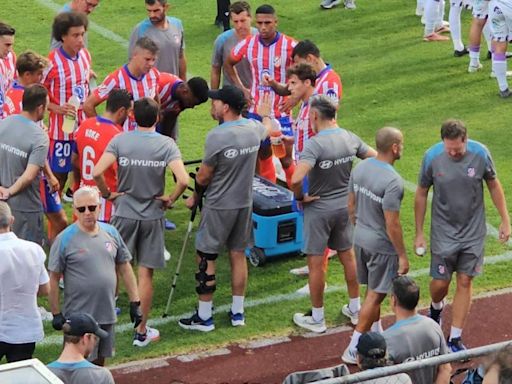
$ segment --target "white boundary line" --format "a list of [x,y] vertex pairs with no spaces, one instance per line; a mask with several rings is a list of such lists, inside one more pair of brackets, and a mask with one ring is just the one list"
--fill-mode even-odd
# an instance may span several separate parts
[[[89,28],[97,33],[103,37],[107,39],[115,42],[119,44],[125,48],[128,48],[129,44],[128,40],[108,29],[94,22],[89,20]],[[39,4],[57,13],[59,12],[62,7],[62,5],[56,3],[50,0],[34,0]]]

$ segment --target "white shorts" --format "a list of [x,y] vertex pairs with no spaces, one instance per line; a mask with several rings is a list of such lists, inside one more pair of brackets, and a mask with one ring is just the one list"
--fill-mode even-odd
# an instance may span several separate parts
[[473,7],[472,14],[474,18],[479,19],[485,19],[488,17],[489,11],[489,0],[473,0]]
[[512,3],[510,7],[508,7],[501,2],[495,1],[497,0],[492,0],[489,5],[490,13],[491,30],[493,35],[493,39],[498,42],[509,42],[512,38]]

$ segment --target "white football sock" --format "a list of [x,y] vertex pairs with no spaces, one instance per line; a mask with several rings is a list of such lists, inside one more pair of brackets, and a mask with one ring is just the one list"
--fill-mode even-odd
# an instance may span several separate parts
[[355,330],[354,330],[349,346],[349,350],[356,350],[357,345],[361,335],[361,333]]
[[462,41],[461,34],[461,17],[462,7],[460,2],[455,5],[452,3],[450,6],[449,17],[450,29],[451,33],[451,37],[453,44],[454,50],[458,51],[462,51],[464,49],[464,45]]
[[424,36],[431,35],[434,31],[436,23],[438,16],[439,4],[439,0],[425,0],[424,7],[425,5],[424,11],[425,21]]
[[349,307],[350,311],[354,313],[359,312],[361,307],[360,302],[360,298],[358,297],[356,298],[350,298],[349,301]]
[[462,334],[462,330],[461,328],[457,328],[452,326],[451,328],[449,340],[451,340],[455,338],[460,338]]
[[477,47],[470,47],[469,55],[470,59],[470,66],[474,67],[478,67],[480,63],[480,52],[478,47],[478,51],[476,51]]
[[315,322],[320,322],[324,320],[324,307],[317,308],[313,307],[312,308],[312,317]]
[[232,298],[232,303],[231,310],[232,314],[244,313],[244,296],[237,296],[233,295]]
[[212,312],[213,302],[211,301],[203,301],[199,300],[198,309],[198,313],[199,317],[203,320],[207,320],[211,318],[212,316]]
[[371,331],[373,332],[382,333],[385,331],[383,329],[381,320],[379,318],[379,320],[373,323],[371,327]]
[[[496,77],[500,91],[504,91],[508,88],[508,84],[506,76],[507,68],[507,64],[506,59],[500,59],[496,60],[494,56],[496,55],[494,53],[493,55],[492,64],[492,68],[496,76]],[[503,56],[505,55],[504,53]]]

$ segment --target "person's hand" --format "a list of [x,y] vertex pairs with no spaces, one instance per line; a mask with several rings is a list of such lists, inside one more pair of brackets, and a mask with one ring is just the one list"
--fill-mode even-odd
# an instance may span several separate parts
[[10,196],[10,192],[9,192],[8,188],[0,186],[0,200],[8,200]]
[[135,301],[137,302],[130,302],[130,316],[131,322],[135,323],[134,324],[134,328],[138,328],[136,327],[142,322],[142,318],[143,316],[140,307],[140,301]]
[[58,179],[53,175],[48,179],[47,179],[51,194],[52,193],[59,191],[60,188],[60,184]]
[[414,243],[414,249],[417,250],[422,250],[423,252],[423,254],[419,255],[417,251],[415,251],[418,256],[423,256],[427,248],[427,244],[425,239],[423,233],[421,233],[416,235]]
[[57,314],[53,314],[52,325],[52,327],[56,330],[62,330],[62,328],[64,324],[66,321],[66,319],[61,312]]
[[193,194],[193,195],[187,198],[185,202],[186,207],[192,210],[193,209],[197,206],[198,202],[198,199],[197,199],[195,194]]
[[275,80],[268,74],[264,74],[262,78],[262,85],[269,87],[271,87],[275,84]]
[[320,196],[316,196],[305,194],[304,193],[303,199],[301,201],[302,204],[307,204],[317,200],[320,199]]
[[270,94],[267,92],[265,92],[259,102],[257,108],[257,112],[261,117],[266,116],[270,116],[271,114],[272,108],[270,98]]
[[107,200],[110,201],[114,201],[116,198],[125,194],[124,192],[110,192],[110,195]]
[[155,197],[156,200],[160,200],[162,203],[162,209],[164,210],[173,208],[173,206],[174,200],[170,198],[172,197],[169,195],[163,195]]
[[399,256],[398,271],[398,275],[406,275],[409,270],[409,263],[408,259],[406,255],[402,256]]
[[499,229],[499,241],[502,243],[504,243],[508,241],[510,237],[511,231],[510,223],[502,221],[500,224]]
[[60,114],[74,118],[76,118],[77,111],[75,107],[72,105],[68,103],[63,104],[65,105],[55,107],[55,112],[59,114]]

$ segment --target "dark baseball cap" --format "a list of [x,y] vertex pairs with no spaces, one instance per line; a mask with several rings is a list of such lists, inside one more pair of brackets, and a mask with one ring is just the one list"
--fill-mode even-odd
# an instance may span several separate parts
[[65,324],[67,324],[71,327],[69,331],[65,332],[67,335],[78,336],[82,336],[87,333],[95,334],[97,336],[102,339],[108,337],[108,332],[100,328],[98,324],[94,318],[90,315],[86,313],[76,313],[78,314],[73,314],[68,317]]
[[361,335],[358,342],[357,346],[357,350],[359,354],[365,357],[372,358],[381,358],[385,357],[387,347],[386,342],[384,338],[380,333],[374,332],[368,332]]
[[232,86],[226,86],[222,88],[215,90],[209,90],[208,93],[209,98],[213,99],[220,100],[226,104],[237,110],[241,110],[245,107],[246,101],[243,92],[239,88]]

